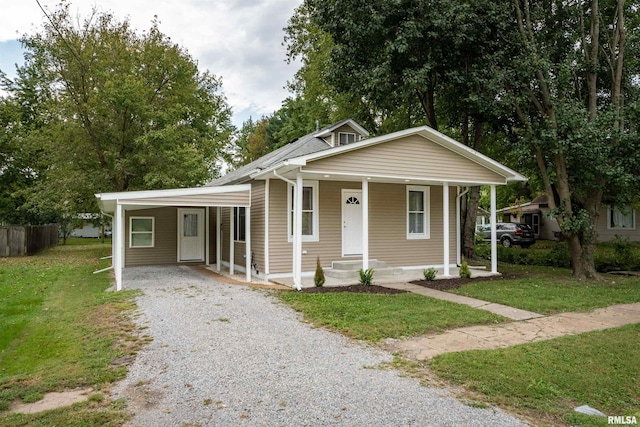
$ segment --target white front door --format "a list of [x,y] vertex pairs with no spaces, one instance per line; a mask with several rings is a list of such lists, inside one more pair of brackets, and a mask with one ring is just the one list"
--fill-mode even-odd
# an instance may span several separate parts
[[204,261],[204,239],[205,235],[204,224],[204,211],[201,209],[178,209],[178,261]]
[[342,220],[343,224],[342,235],[342,240],[343,256],[347,256],[362,255],[362,206],[361,202],[362,198],[362,190],[342,190]]

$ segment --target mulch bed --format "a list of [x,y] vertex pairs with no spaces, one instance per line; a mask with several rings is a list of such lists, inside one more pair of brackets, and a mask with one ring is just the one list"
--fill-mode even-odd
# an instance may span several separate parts
[[504,275],[500,276],[479,277],[467,279],[460,278],[440,279],[432,281],[418,280],[410,282],[412,284],[443,291],[454,289],[457,289],[466,284],[482,281],[497,281],[520,278],[522,276],[514,275]]
[[[513,275],[504,275],[502,276],[479,277],[468,279],[459,278],[459,277],[447,279],[440,279],[432,281],[418,280],[410,282],[412,284],[443,291],[459,288],[468,283],[483,281],[496,281],[520,278],[523,276]],[[385,294],[396,294],[405,293],[408,291],[388,288],[381,286],[372,285],[368,286],[360,285],[351,285],[349,286],[315,287],[303,288],[300,292],[307,293],[339,293],[343,292],[356,293]]]
[[300,292],[307,293],[337,293],[341,292],[358,293],[383,294],[394,294],[407,293],[404,290],[392,289],[380,286],[372,285],[367,286],[363,285],[351,285],[349,286],[316,287],[304,288]]

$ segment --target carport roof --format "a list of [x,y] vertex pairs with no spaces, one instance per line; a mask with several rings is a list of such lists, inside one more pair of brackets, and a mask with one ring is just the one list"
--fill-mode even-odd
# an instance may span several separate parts
[[125,205],[129,209],[140,209],[164,206],[196,206],[200,207],[211,206],[250,206],[251,200],[251,184],[233,185],[217,187],[203,187],[163,190],[136,191],[126,192],[100,193],[95,195],[98,200],[98,205],[103,212],[115,212],[117,204]]

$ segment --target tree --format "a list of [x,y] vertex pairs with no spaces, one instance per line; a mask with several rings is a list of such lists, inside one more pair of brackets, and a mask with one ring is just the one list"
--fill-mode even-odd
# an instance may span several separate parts
[[[627,15],[635,16],[640,4],[635,1],[614,0],[565,2],[559,1],[513,0],[515,38],[512,43],[519,45],[518,53],[508,65],[511,77],[507,85],[518,122],[520,141],[535,157],[550,205],[569,245],[574,275],[578,278],[597,277],[594,262],[596,227],[601,205],[606,196],[606,203],[629,203],[640,194],[638,170],[637,121],[628,119],[638,105],[638,61],[638,45],[637,32],[639,28],[637,16],[632,18],[632,37],[627,37]],[[627,92],[632,102],[624,102]]]
[[160,32],[155,19],[148,31],[140,34],[131,29],[127,20],[120,22],[112,14],[95,12],[88,18],[75,24],[69,12],[69,4],[65,3],[49,15],[40,33],[22,36],[21,42],[26,50],[26,61],[10,91],[12,97],[22,97],[28,85],[41,97],[33,102],[33,108],[42,109],[39,146],[50,165],[42,172],[32,194],[33,208],[51,202],[55,204],[66,202],[77,212],[95,212],[96,208],[93,194],[97,192],[171,188],[200,185],[217,174],[216,160],[220,149],[231,133],[230,110],[222,93],[220,79],[206,72],[202,74],[188,53]]
[[[340,93],[357,91],[357,98],[368,100],[380,110],[398,111],[400,106],[419,106],[423,112],[422,120],[434,128],[459,138],[465,144],[481,152],[489,135],[492,141],[498,141],[501,130],[499,119],[502,113],[496,100],[503,91],[500,65],[509,54],[509,46],[504,45],[504,34],[509,30],[510,14],[503,4],[487,0],[453,2],[449,0],[397,1],[376,0],[368,2],[352,2],[344,0],[324,1],[308,0],[312,21],[332,37],[333,42],[327,74],[329,80]],[[479,187],[470,187],[464,225],[464,252],[467,257],[473,256],[475,220],[480,192]]]

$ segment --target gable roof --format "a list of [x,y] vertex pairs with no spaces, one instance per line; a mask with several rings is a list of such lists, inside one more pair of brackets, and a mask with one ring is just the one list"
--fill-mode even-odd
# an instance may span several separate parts
[[[306,166],[308,162],[342,154],[363,148],[407,137],[407,136],[418,135],[482,166],[505,178],[506,182],[517,181],[527,181],[526,177],[494,160],[459,142],[427,126],[421,126],[359,141],[351,144],[329,148],[325,150],[318,151],[297,157],[292,157],[286,160],[287,166]],[[251,175],[251,178],[256,178],[284,165],[284,161],[278,164],[275,164],[266,170],[260,171]]]
[[451,138],[427,126],[412,128],[376,137],[365,139],[346,145],[332,147],[321,138],[330,134],[341,126],[348,125],[364,135],[369,135],[368,132],[351,119],[346,119],[327,127],[304,136],[280,148],[205,185],[208,187],[242,183],[268,174],[284,166],[305,166],[307,162],[329,157],[413,135],[418,135],[482,166],[504,177],[506,181],[527,181],[526,177],[494,160]]
[[330,148],[329,144],[323,140],[315,136],[316,132],[306,135],[263,156],[258,159],[206,184],[207,187],[225,185],[232,183],[237,183],[250,180],[251,175],[288,159],[306,155]]
[[345,125],[349,125],[353,129],[365,138],[369,136],[369,132],[352,119],[347,118],[341,121],[321,129],[314,133],[314,136],[320,138],[327,136],[329,136],[332,132]]

